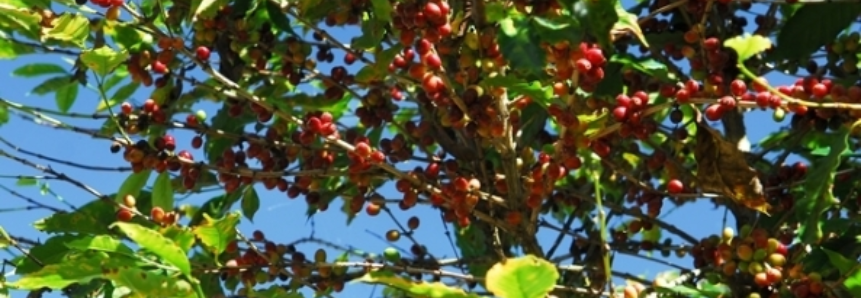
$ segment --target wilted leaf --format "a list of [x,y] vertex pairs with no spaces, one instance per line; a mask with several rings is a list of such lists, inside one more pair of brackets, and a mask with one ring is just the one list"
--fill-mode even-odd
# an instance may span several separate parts
[[757,175],[756,170],[749,166],[744,153],[738,149],[736,145],[723,139],[720,133],[714,130],[702,121],[701,113],[697,120],[696,146],[694,154],[697,162],[697,177],[699,186],[703,191],[719,193],[727,196],[737,203],[746,207],[763,213],[767,215],[770,205],[766,202],[762,185]]
[[498,297],[505,298],[536,298],[545,297],[553,289],[559,276],[559,273],[553,264],[547,261],[531,255],[518,258],[505,260],[495,265],[487,272],[486,281],[486,286],[488,290]]

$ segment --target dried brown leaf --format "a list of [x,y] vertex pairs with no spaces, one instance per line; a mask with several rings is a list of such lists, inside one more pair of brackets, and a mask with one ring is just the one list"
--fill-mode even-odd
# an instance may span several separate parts
[[749,208],[767,214],[770,206],[765,200],[763,188],[756,171],[747,163],[745,154],[732,143],[727,141],[716,131],[703,122],[700,117],[697,122],[696,145],[694,153],[697,164],[697,180],[702,191],[719,193],[731,198],[735,202]]

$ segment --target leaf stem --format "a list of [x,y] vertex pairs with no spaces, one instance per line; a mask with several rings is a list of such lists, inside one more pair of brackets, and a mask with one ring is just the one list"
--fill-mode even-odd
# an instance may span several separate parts
[[101,98],[105,105],[111,120],[112,120],[117,127],[117,129],[125,140],[130,144],[134,143],[129,136],[125,131],[116,116],[111,106],[110,101],[107,96],[104,86],[104,78],[93,71],[93,73],[96,79],[97,83],[98,90]]
[[601,245],[600,251],[603,260],[603,264],[607,285],[610,285],[612,271],[610,265],[609,254],[605,251],[605,247],[608,243],[607,238],[607,232],[606,215],[603,206],[603,202],[600,181],[600,175],[596,171],[592,171],[595,197],[598,213],[600,231]]

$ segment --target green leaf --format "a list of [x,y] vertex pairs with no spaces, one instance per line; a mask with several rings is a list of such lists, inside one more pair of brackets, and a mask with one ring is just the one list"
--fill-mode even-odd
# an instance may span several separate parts
[[498,37],[498,42],[503,55],[508,61],[511,68],[522,71],[524,75],[538,75],[542,73],[545,65],[545,59],[546,53],[540,47],[541,41],[534,29],[531,28],[529,20],[521,16],[511,16],[499,22],[501,31]]
[[230,213],[221,219],[212,219],[208,214],[203,214],[204,222],[200,225],[192,228],[195,235],[207,249],[210,252],[216,255],[220,255],[226,248],[229,242],[236,239],[236,231],[235,229],[239,222],[240,216],[235,213]]
[[191,272],[191,266],[188,257],[181,247],[173,241],[167,238],[155,231],[134,223],[120,222],[116,222],[111,227],[117,227],[127,236],[143,248],[153,253],[158,256],[166,262],[176,267],[184,275],[189,276]]
[[380,46],[385,30],[383,23],[379,21],[375,20],[371,20],[367,21],[363,21],[361,25],[362,34],[352,41],[352,47],[365,50],[375,48]]
[[8,108],[4,105],[0,105],[0,127],[3,124],[7,123],[9,120]]
[[196,7],[192,10],[193,14],[192,17],[200,19],[208,19],[213,17],[217,14],[219,7],[220,7],[230,2],[226,0],[195,0],[191,3],[197,3],[191,7]]
[[537,36],[542,40],[550,44],[566,41],[570,44],[579,44],[582,38],[583,30],[581,30],[580,25],[577,19],[566,16],[559,16],[554,18],[533,17],[531,23],[532,27],[535,31]]
[[62,76],[58,76],[50,78],[44,81],[32,89],[30,93],[37,95],[45,95],[52,92],[55,92],[66,86],[68,84],[73,81],[73,77],[66,75]]
[[19,33],[29,39],[38,39],[39,35],[42,30],[41,21],[42,19],[38,12],[31,9],[31,5],[27,5],[24,7],[14,8],[5,6],[0,8],[0,28],[2,31],[10,34],[14,32]]
[[105,31],[106,35],[111,36],[114,42],[118,45],[120,49],[136,51],[147,45],[150,45],[154,43],[153,35],[144,32],[137,29],[135,25],[126,23],[118,23],[111,26],[106,26]]
[[116,270],[110,270],[103,276],[113,281],[119,286],[123,286],[129,288],[132,293],[145,294],[149,297],[195,297],[194,289],[191,284],[184,280],[158,273],[159,271],[150,270],[132,267]]
[[80,58],[88,68],[92,69],[96,74],[103,77],[109,74],[117,67],[128,59],[129,55],[127,51],[117,52],[108,47],[102,47],[94,50],[87,50],[82,53]]
[[854,273],[847,277],[843,283],[847,290],[851,293],[853,297],[861,297],[861,271],[856,270]]
[[0,34],[0,59],[14,59],[23,54],[35,53],[34,47],[27,46],[12,42],[4,38]]
[[526,255],[526,256],[514,259],[508,259],[493,266],[487,273],[486,279],[487,289],[496,296],[503,298],[536,298],[545,297],[554,287],[559,277],[559,273],[553,264],[532,255]]
[[8,284],[9,287],[27,290],[40,289],[46,287],[53,289],[62,289],[74,283],[85,283],[93,279],[101,277],[104,269],[108,265],[114,265],[112,267],[120,267],[117,265],[129,265],[129,258],[112,258],[103,252],[89,251],[87,252],[74,255],[70,260],[54,264],[50,264],[43,267],[39,270],[30,274],[23,275],[19,280]]
[[111,96],[109,101],[100,100],[98,105],[95,111],[99,112],[107,110],[109,106],[113,106],[120,103],[128,100],[135,91],[141,86],[141,82],[129,82],[129,83],[121,87]]
[[67,84],[56,91],[55,96],[56,105],[61,112],[67,113],[74,103],[78,95],[79,84],[76,82],[67,82]]
[[22,177],[18,179],[16,183],[16,186],[30,186],[35,185],[39,182],[38,181],[36,178],[32,177]]
[[252,222],[254,216],[258,210],[260,205],[260,200],[258,195],[256,191],[252,185],[248,185],[245,190],[243,196],[241,203],[242,214]]
[[150,170],[146,170],[139,172],[130,174],[123,183],[120,188],[115,197],[116,202],[122,202],[123,198],[127,195],[131,195],[137,197],[146,184],[152,171]]
[[[231,117],[229,114],[229,105],[223,103],[222,107],[211,120],[211,128],[224,131],[226,133],[241,133],[246,125],[256,120],[257,119],[245,113],[239,117]],[[222,155],[223,151],[232,146],[235,142],[229,139],[220,137],[213,137],[205,136],[205,142],[204,147],[207,158],[210,163],[216,163]]]
[[546,108],[542,106],[542,104],[536,101],[529,104],[521,112],[521,121],[522,125],[520,137],[518,140],[518,148],[525,146],[531,147],[536,145],[535,139],[543,128],[544,129],[549,115]]
[[373,8],[374,15],[379,21],[386,22],[391,22],[391,16],[393,12],[392,4],[387,0],[370,0]]
[[820,248],[827,256],[831,265],[838,269],[841,275],[845,275],[849,273],[858,262],[849,259],[837,252],[830,250],[826,248]]
[[599,96],[609,96],[614,97],[623,92],[624,87],[622,79],[622,71],[623,65],[620,63],[610,62],[605,67],[605,78],[599,82],[593,94]]
[[19,67],[12,72],[13,76],[29,78],[40,76],[48,74],[63,74],[67,73],[67,70],[60,66],[56,64],[48,63],[31,63]]
[[665,64],[653,59],[645,57],[638,57],[625,53],[620,53],[612,56],[610,60],[611,62],[615,62],[620,64],[624,67],[632,68],[649,76],[665,82],[671,82],[677,80],[676,76],[674,74],[670,73],[668,68]]
[[295,34],[290,21],[286,16],[279,6],[271,1],[266,1],[266,10],[270,20],[275,26],[278,29],[284,32],[291,34]]
[[110,236],[102,235],[88,236],[82,237],[64,244],[69,248],[83,251],[88,250],[96,250],[101,251],[121,254],[130,256],[134,256],[134,252],[131,248],[124,244],[119,240]]
[[823,212],[833,204],[834,199],[831,187],[834,181],[835,173],[840,164],[840,157],[842,153],[848,146],[848,139],[850,130],[843,126],[839,131],[828,135],[831,151],[830,149],[829,155],[814,162],[811,162],[812,166],[803,185],[804,192],[804,196],[796,202],[796,217],[801,224],[799,236],[806,243],[816,243],[822,236],[821,224],[820,219]]
[[95,200],[70,213],[62,212],[55,213],[34,223],[34,227],[39,230],[50,233],[74,233],[97,234],[106,234],[110,231],[106,227],[116,220],[115,211],[115,206],[110,203],[103,200]]
[[618,20],[614,24],[612,30],[615,31],[627,32],[632,34],[637,37],[643,46],[649,47],[648,41],[645,37],[643,32],[639,25],[638,20],[637,14],[630,13],[622,6],[620,1],[615,1],[616,5],[616,12],[618,16]]
[[[390,271],[386,270],[381,270],[368,273],[354,281],[372,284],[381,284],[407,292],[410,297],[455,298],[478,298],[479,296],[473,293],[466,293],[463,289],[447,285],[440,282],[433,282],[415,281],[412,279],[396,275]],[[500,297],[503,298],[511,298],[509,297]]]
[[193,246],[195,242],[194,235],[190,230],[175,225],[171,225],[160,229],[160,233],[166,237],[172,240],[180,246],[185,252],[189,252]]
[[152,203],[153,207],[160,207],[164,210],[173,210],[174,206],[174,195],[171,183],[170,174],[166,171],[158,175],[156,179],[153,187],[152,196]]
[[778,45],[773,54],[773,58],[793,60],[809,56],[827,43],[834,41],[840,32],[849,27],[861,12],[861,3],[853,2],[838,2],[825,5],[807,4],[802,6],[785,22],[776,39]]
[[90,22],[88,18],[79,13],[65,13],[60,15],[60,17],[52,21],[53,28],[50,29],[42,35],[42,40],[57,40],[67,42],[84,49],[86,46],[86,41],[90,32]]
[[743,62],[755,55],[765,51],[772,47],[771,40],[760,35],[751,35],[746,33],[745,35],[733,37],[724,41],[724,46],[735,50],[738,56],[738,62]]

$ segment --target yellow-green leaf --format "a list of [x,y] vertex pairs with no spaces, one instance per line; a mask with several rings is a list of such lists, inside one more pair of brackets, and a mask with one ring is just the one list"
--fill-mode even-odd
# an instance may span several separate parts
[[193,17],[198,18],[210,18],[214,16],[222,5],[227,4],[228,0],[196,0],[192,2],[197,4],[197,6],[192,6],[195,7]]
[[553,264],[547,261],[531,255],[518,258],[506,260],[495,265],[487,272],[486,279],[486,286],[488,290],[498,297],[503,298],[540,298],[544,297],[553,289],[559,276],[559,273]]
[[66,246],[73,249],[82,250],[94,250],[117,253],[130,256],[134,256],[134,252],[131,248],[124,244],[118,239],[105,235],[97,235],[95,236],[87,236],[65,243]]
[[118,285],[128,287],[134,293],[146,294],[147,297],[194,297],[194,290],[191,284],[187,281],[159,273],[159,271],[147,270],[133,267],[130,267],[119,270],[112,270],[103,275],[107,278],[113,281]]
[[34,53],[35,51],[32,47],[26,46],[16,43],[10,41],[4,38],[0,34],[0,59],[12,59],[16,58],[20,55]]
[[139,196],[141,190],[146,184],[152,171],[150,170],[146,170],[137,173],[133,173],[126,178],[116,195],[115,200],[120,203],[126,195]]
[[175,225],[171,225],[160,229],[160,233],[166,237],[172,240],[180,246],[184,251],[189,252],[194,244],[195,242],[194,235],[189,229],[180,227]]
[[224,218],[218,219],[214,219],[204,212],[203,215],[204,219],[202,224],[193,228],[193,232],[205,247],[211,252],[217,255],[222,253],[226,248],[229,242],[236,239],[236,233],[235,229],[239,222],[240,216],[235,213],[229,213]]
[[115,207],[111,204],[103,200],[95,200],[70,213],[61,212],[55,213],[48,217],[35,222],[34,227],[41,231],[52,233],[76,233],[105,234],[109,232],[107,228],[115,219]]
[[90,32],[90,22],[88,18],[79,13],[64,13],[59,17],[52,21],[53,28],[48,29],[42,36],[42,41],[53,40],[68,42],[81,48],[86,48],[86,41]]
[[189,260],[184,250],[176,243],[157,232],[153,230],[134,223],[120,222],[116,222],[111,226],[118,228],[127,236],[143,248],[153,253],[158,256],[166,262],[174,266],[182,273],[189,277],[191,272],[191,268]]
[[407,292],[412,297],[451,298],[478,298],[479,296],[473,293],[466,293],[463,289],[447,285],[440,282],[433,282],[415,281],[412,279],[399,276],[387,270],[381,270],[368,273],[355,281],[371,284],[381,284]]
[[8,284],[9,287],[27,290],[40,289],[45,287],[53,289],[61,289],[74,283],[84,283],[96,278],[100,278],[105,269],[112,268],[117,268],[121,265],[131,265],[130,259],[111,257],[105,252],[88,251],[77,255],[71,255],[67,261],[54,264],[46,265],[39,270],[30,274],[26,274],[16,281]]
[[81,59],[87,67],[91,69],[100,76],[105,76],[113,71],[117,67],[128,59],[129,55],[127,51],[118,52],[106,46],[93,50],[86,50],[81,55]]
[[735,50],[738,55],[738,61],[742,62],[755,55],[765,51],[772,47],[772,41],[766,37],[758,35],[751,35],[747,33],[741,36],[737,36],[729,39],[724,42],[724,46]]
[[174,206],[174,195],[172,187],[169,173],[166,171],[158,175],[158,176],[153,187],[152,198],[152,203],[153,207],[160,207],[164,210],[172,210]]

